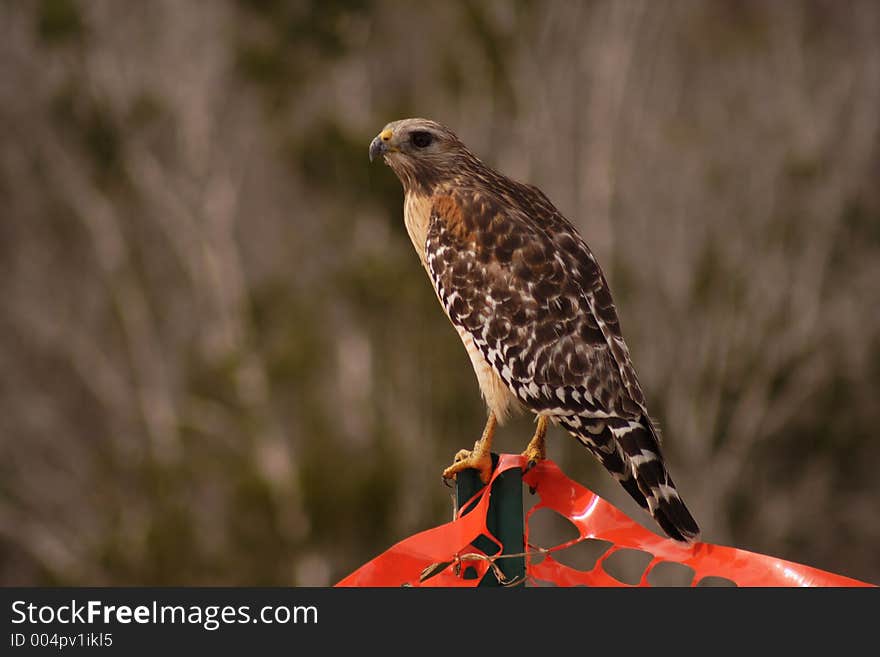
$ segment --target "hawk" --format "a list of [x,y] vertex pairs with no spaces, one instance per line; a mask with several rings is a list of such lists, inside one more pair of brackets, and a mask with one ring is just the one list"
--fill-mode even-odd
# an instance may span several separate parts
[[383,157],[404,187],[404,221],[409,236],[444,309],[469,354],[488,412],[488,423],[472,451],[462,450],[442,475],[447,479],[467,468],[476,468],[485,483],[491,471],[491,446],[495,428],[511,411],[524,408],[537,416],[536,430],[524,453],[530,466],[545,458],[545,435],[550,421],[563,427],[592,453],[673,540],[696,542],[700,530],[680,497],[666,467],[660,446],[660,431],[648,413],[607,282],[593,254],[575,228],[538,188],[510,179],[482,163],[449,128],[430,120],[414,117],[389,123],[369,144],[370,161]]

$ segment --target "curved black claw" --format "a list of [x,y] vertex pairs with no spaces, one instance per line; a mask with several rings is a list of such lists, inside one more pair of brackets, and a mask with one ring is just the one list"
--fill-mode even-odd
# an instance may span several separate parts
[[450,480],[445,477],[441,476],[441,480],[444,485],[448,488],[453,488],[453,486],[451,482],[450,484]]
[[[536,466],[538,462],[534,460],[529,460],[526,466],[523,475],[529,472]],[[536,493],[537,487],[529,485],[529,490],[530,494],[534,495]]]

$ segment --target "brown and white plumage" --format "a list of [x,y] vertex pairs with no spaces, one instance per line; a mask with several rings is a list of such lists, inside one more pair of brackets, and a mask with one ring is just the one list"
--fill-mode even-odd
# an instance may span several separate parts
[[648,413],[604,274],[583,239],[539,189],[507,178],[478,160],[447,127],[426,119],[407,119],[390,123],[371,144],[371,159],[381,155],[402,181],[405,193],[405,221],[410,238],[433,284],[440,301],[468,351],[491,416],[503,420],[510,410],[519,406],[559,424],[585,445],[673,539],[695,541],[699,528],[681,500],[663,462],[659,432]]

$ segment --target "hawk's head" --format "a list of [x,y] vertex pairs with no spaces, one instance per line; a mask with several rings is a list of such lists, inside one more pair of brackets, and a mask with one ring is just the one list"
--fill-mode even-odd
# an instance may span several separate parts
[[371,162],[381,156],[397,175],[406,189],[417,187],[428,190],[439,181],[460,171],[463,164],[475,161],[474,157],[450,129],[434,121],[421,118],[408,118],[389,123],[371,142],[369,152]]

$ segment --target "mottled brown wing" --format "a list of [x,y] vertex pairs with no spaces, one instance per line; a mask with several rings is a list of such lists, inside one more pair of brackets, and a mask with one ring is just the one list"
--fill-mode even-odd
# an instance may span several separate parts
[[453,323],[469,332],[480,350],[515,395],[529,410],[567,416],[639,418],[645,411],[644,399],[620,332],[619,322],[604,276],[589,249],[573,227],[537,189],[507,180],[494,182],[493,189],[465,188],[435,199],[425,245],[428,268],[439,297]]

